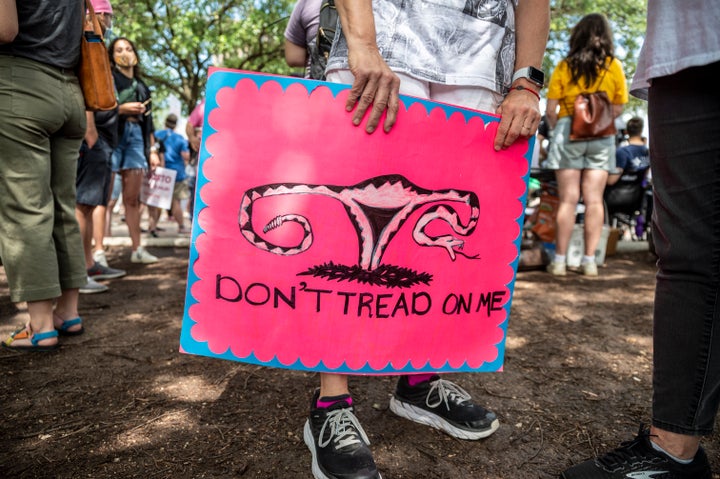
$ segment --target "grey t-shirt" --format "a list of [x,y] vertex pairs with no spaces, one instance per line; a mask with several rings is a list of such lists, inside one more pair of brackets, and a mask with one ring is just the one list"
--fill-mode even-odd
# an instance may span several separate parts
[[[373,0],[377,45],[386,62],[393,70],[423,81],[451,85],[479,86],[504,95],[511,84],[514,69],[516,40],[515,31],[515,0]],[[343,34],[334,43],[328,63],[327,71],[347,69],[348,46]]]
[[319,25],[319,16],[322,0],[298,0],[289,19],[284,35],[286,39],[298,46],[306,46],[315,42]]
[[648,4],[647,32],[646,37],[637,65],[637,69],[630,89],[632,94],[642,99],[647,99],[647,90],[653,78],[671,75],[687,68],[705,65],[720,61],[720,0],[654,0]]
[[322,0],[298,0],[289,19],[284,35],[287,40],[296,45],[305,47],[309,53],[307,56],[305,77],[310,79],[311,71],[311,63],[313,56],[317,57],[318,51],[316,43],[316,39],[319,27],[319,15],[322,4]]
[[17,3],[19,29],[19,33],[11,43],[0,45],[0,54],[11,55],[27,58],[55,67],[71,69],[77,65],[80,57],[80,45],[83,26],[83,0],[24,0]]

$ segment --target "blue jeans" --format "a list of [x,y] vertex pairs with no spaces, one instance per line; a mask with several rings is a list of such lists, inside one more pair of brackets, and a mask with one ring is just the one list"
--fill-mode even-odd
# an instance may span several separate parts
[[654,193],[653,237],[659,257],[654,314],[653,425],[680,434],[705,435],[711,434],[720,403],[720,227],[720,89],[699,86],[720,75],[720,62],[709,65],[687,69],[675,74],[653,80],[649,98],[650,151]]

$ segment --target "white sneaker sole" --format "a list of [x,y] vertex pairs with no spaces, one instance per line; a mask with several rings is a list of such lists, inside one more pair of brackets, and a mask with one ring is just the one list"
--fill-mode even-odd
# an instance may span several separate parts
[[90,289],[79,288],[79,294],[94,294],[107,292],[110,289],[107,287],[104,288]]
[[131,263],[142,264],[152,264],[158,262],[158,258],[149,258],[143,257],[139,258],[135,257],[131,257]]
[[312,474],[315,479],[332,479],[325,475],[321,470],[317,461],[315,441],[312,432],[309,420],[306,420],[303,433],[304,441],[307,446],[310,450],[312,457]]
[[[315,443],[310,424],[309,420],[306,420],[304,427],[303,434],[304,441],[307,446],[310,450],[312,457],[312,471],[314,479],[332,479],[334,478],[325,475],[320,468],[317,460]],[[378,478],[382,479],[382,476],[378,472]]]
[[470,440],[477,440],[485,438],[493,434],[499,428],[499,420],[494,420],[488,429],[480,431],[469,431],[453,425],[437,415],[433,413],[398,400],[393,396],[390,401],[390,410],[394,413],[399,416],[417,423],[429,426],[442,431],[456,438]]

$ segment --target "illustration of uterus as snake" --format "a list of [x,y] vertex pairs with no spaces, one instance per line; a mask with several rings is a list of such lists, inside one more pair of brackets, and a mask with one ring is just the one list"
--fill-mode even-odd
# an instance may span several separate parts
[[[463,252],[465,241],[461,238],[471,235],[477,226],[479,215],[479,203],[477,195],[473,192],[453,189],[429,190],[417,186],[401,175],[385,175],[372,178],[352,186],[320,185],[293,183],[281,183],[259,186],[246,191],[242,199],[239,215],[239,224],[242,235],[256,247],[274,254],[285,256],[300,254],[309,249],[313,242],[313,233],[309,220],[302,215],[294,214],[279,214],[264,226],[263,233],[276,229],[289,222],[299,223],[303,229],[303,236],[299,244],[292,246],[280,246],[269,241],[254,231],[252,219],[253,205],[264,198],[282,195],[320,195],[334,199],[342,204],[358,236],[359,253],[358,264],[352,267],[354,271],[346,277],[334,273],[314,274],[318,276],[331,276],[335,279],[353,279],[368,282],[357,277],[359,269],[366,273],[377,272],[385,267],[381,262],[384,253],[393,238],[401,229],[409,216],[418,209],[430,205],[417,221],[413,229],[412,237],[419,246],[444,248],[453,262],[460,255],[470,259],[477,259],[477,255],[469,255]],[[452,230],[451,234],[431,236],[427,231],[427,225],[436,220],[446,221]],[[470,210],[467,224],[463,224],[454,207],[459,204]],[[419,280],[427,283],[430,276]],[[396,269],[391,275],[399,274]]]

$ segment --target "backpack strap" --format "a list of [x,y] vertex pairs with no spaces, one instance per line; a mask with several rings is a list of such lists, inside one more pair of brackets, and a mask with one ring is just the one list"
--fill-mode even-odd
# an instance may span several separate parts
[[[597,87],[594,92],[584,92],[580,93],[580,95],[588,93],[597,93],[600,89],[600,88],[609,69],[609,65],[604,67],[602,76],[601,77]],[[567,111],[571,113],[571,109],[568,106],[566,98],[565,99],[564,97],[563,102]]]
[[600,88],[609,69],[609,65],[604,68],[604,70],[602,76],[594,93],[598,92]]
[[310,46],[308,50],[310,61],[310,78],[324,80],[325,78],[325,69],[331,48],[337,31],[338,15],[334,0],[322,0],[319,15],[319,24],[315,44]]

